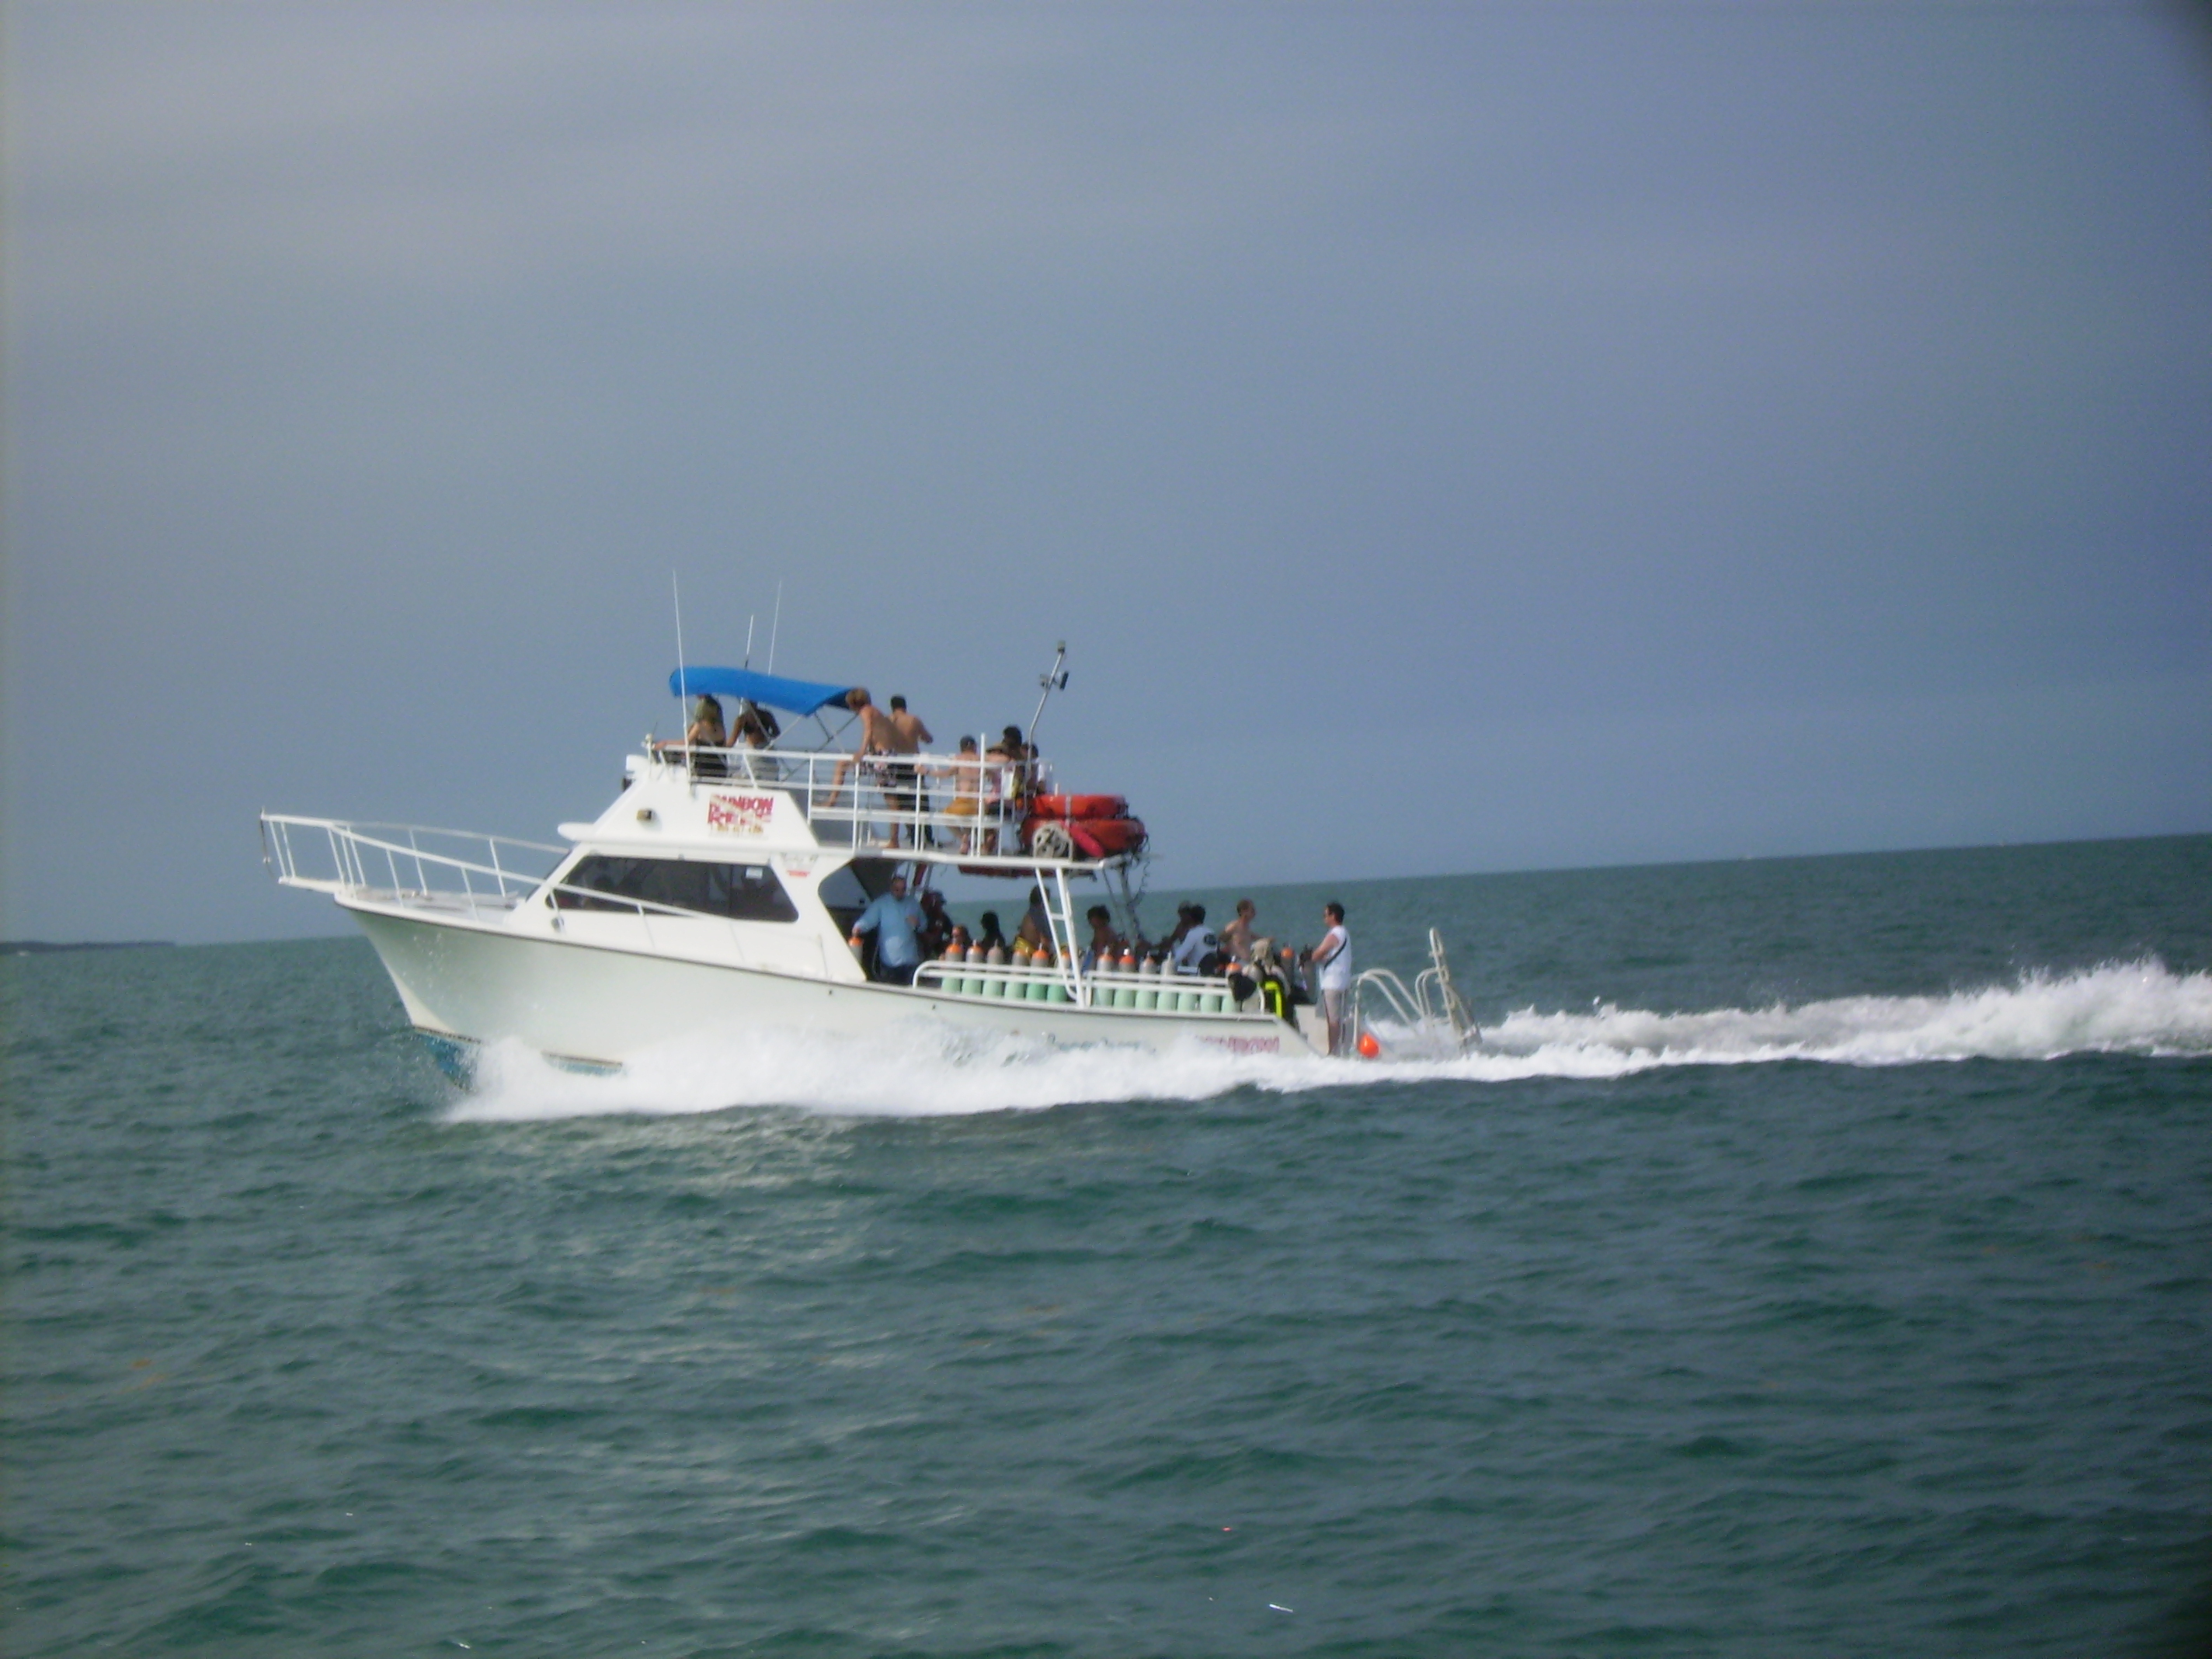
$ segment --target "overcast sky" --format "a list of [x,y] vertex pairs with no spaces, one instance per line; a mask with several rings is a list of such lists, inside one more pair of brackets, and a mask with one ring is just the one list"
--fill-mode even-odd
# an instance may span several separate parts
[[778,669],[907,695],[941,735],[1026,719],[1055,640],[1069,641],[1072,684],[1039,733],[1072,787],[1127,793],[1158,836],[1156,888],[2212,830],[2212,53],[2183,13],[2120,5],[805,6],[14,3],[6,6],[4,937],[227,939],[343,929],[327,902],[274,890],[258,865],[258,809],[453,824],[537,837],[606,803],[626,744],[673,726],[672,574],[694,659],[735,662],[782,592]]

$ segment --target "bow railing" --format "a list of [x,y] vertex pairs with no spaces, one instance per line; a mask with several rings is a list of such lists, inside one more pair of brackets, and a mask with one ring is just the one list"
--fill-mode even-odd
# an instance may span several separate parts
[[471,832],[413,825],[347,823],[331,819],[264,813],[260,819],[264,860],[281,884],[342,896],[356,896],[469,913],[511,911],[538,887],[567,851],[564,847]]

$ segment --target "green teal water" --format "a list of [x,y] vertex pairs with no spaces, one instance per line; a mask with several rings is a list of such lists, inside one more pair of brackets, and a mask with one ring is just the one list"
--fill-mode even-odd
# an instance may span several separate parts
[[1467,1060],[1305,1065],[973,1048],[925,1031],[847,1047],[762,1041],[580,1079],[508,1056],[465,1093],[436,1074],[358,940],[19,958],[4,963],[7,1111],[2,1646],[8,1654],[1358,1655],[2090,1655],[2203,1651],[2212,1565],[2212,838],[2154,842],[1259,890],[1262,924],[1304,938],[1322,896],[1343,897],[1362,965],[1417,966],[1425,927],[1440,927],[1492,1046]]

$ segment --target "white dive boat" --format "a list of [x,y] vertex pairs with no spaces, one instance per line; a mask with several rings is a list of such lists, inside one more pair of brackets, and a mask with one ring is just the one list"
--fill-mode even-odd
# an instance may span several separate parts
[[[848,688],[724,668],[682,667],[671,676],[672,692],[732,697],[818,721],[819,747],[775,736],[763,748],[648,743],[626,759],[622,793],[595,821],[560,826],[566,846],[406,826],[263,814],[264,858],[282,884],[330,893],[368,934],[415,1027],[453,1070],[482,1043],[514,1038],[558,1062],[611,1068],[673,1036],[760,1026],[860,1034],[912,1018],[1065,1043],[1212,1044],[1240,1054],[1316,1053],[1324,1044],[1309,1007],[1304,1026],[1267,1011],[1248,980],[1085,966],[1073,883],[1099,881],[1128,935],[1138,933],[1131,873],[1144,854],[1145,832],[1118,797],[1060,796],[1042,763],[939,753],[854,759],[827,721],[844,710]],[[1028,964],[962,959],[924,962],[910,986],[872,981],[848,937],[860,911],[899,874],[921,890],[958,875],[1012,880],[1018,918],[1031,886],[1041,891],[1051,952]]]

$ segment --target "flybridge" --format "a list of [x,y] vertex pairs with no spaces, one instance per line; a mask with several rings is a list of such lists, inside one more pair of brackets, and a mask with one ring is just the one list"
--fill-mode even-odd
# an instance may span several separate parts
[[[651,826],[672,808],[660,792],[672,783],[683,790],[672,805],[701,833],[819,848],[882,848],[927,863],[957,865],[971,874],[1019,877],[1042,865],[1073,868],[1119,865],[1142,855],[1147,835],[1120,795],[1062,795],[1054,788],[1053,768],[1041,760],[993,758],[969,753],[856,757],[845,752],[671,744],[629,757],[625,775],[630,787],[647,787],[655,798],[635,809]],[[585,826],[563,825],[563,834],[576,834]]]

